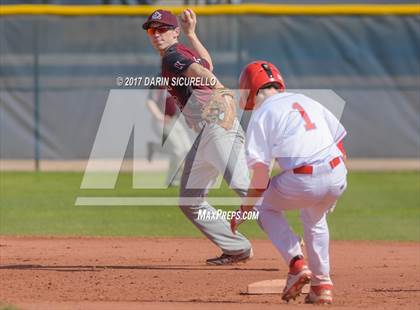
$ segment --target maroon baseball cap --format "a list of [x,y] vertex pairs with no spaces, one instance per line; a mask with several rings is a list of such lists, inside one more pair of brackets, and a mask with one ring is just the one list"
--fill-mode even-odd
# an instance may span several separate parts
[[150,26],[151,23],[155,22],[170,26],[177,27],[178,27],[178,24],[176,16],[174,15],[169,11],[159,9],[155,11],[148,17],[146,22],[142,25],[143,29],[147,30]]

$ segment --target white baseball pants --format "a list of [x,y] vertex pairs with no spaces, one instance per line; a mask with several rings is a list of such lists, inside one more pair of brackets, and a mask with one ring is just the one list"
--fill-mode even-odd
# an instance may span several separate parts
[[258,222],[280,253],[288,266],[293,257],[302,254],[299,237],[295,235],[285,219],[283,211],[287,210],[300,209],[300,216],[304,229],[304,239],[307,252],[308,265],[313,274],[312,285],[331,284],[329,258],[329,232],[326,217],[329,210],[334,207],[337,200],[345,190],[347,185],[346,178],[347,171],[343,162],[333,169],[327,166],[327,162],[318,169],[314,169],[315,174],[295,174],[291,171],[286,171],[272,178],[269,187],[264,194],[262,202],[257,208],[260,212]]

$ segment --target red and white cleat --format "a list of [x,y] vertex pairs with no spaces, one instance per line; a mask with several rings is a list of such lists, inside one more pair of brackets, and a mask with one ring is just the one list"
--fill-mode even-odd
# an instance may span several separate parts
[[333,286],[331,285],[321,285],[317,286],[311,286],[310,292],[309,293],[306,297],[305,299],[305,303],[316,304],[332,304],[333,299],[333,295],[332,292]]
[[289,272],[287,279],[286,285],[283,291],[282,300],[289,301],[290,299],[294,299],[301,294],[303,288],[306,284],[310,282],[312,275],[312,273],[306,265],[302,265],[296,272],[292,273]]

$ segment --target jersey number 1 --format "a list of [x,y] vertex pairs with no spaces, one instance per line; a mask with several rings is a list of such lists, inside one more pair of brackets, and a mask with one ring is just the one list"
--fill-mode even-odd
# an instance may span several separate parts
[[306,131],[316,129],[316,127],[314,123],[312,123],[308,115],[304,109],[299,103],[295,102],[292,106],[295,110],[299,111],[299,112],[305,123],[305,127]]

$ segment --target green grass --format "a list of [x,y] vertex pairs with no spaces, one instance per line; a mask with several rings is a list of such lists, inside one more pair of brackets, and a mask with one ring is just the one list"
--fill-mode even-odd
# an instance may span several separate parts
[[18,310],[20,309],[16,307],[11,305],[7,305],[3,304],[0,302],[0,310]]
[[[176,207],[152,206],[148,207],[124,206],[106,207],[94,206],[90,207],[74,205],[77,196],[155,196],[160,197],[177,196],[177,188],[163,190],[140,190],[131,188],[131,174],[121,174],[115,190],[83,190],[79,189],[82,178],[82,173],[62,173],[0,172],[0,235],[84,235],[107,236],[202,236]],[[364,172],[349,173],[348,190],[340,200],[336,209],[329,217],[329,223],[332,239],[351,240],[392,240],[419,241],[420,237],[419,176],[417,172],[372,173]],[[264,234],[255,222],[250,222],[243,225],[241,229],[248,237],[265,238]],[[288,216],[291,225],[301,234],[301,228],[297,212],[289,212]],[[224,187],[220,190],[211,194],[215,196],[234,196],[232,191]],[[162,175],[143,175],[148,180],[162,179]]]

